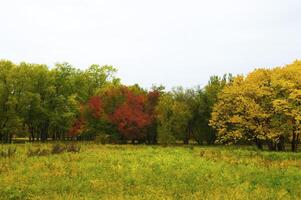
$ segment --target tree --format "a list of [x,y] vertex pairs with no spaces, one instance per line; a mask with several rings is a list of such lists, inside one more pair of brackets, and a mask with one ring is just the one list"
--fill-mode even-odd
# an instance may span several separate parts
[[17,70],[17,66],[13,64],[13,63],[9,61],[1,60],[0,63],[0,119],[0,139],[4,142],[11,142],[12,134],[17,131],[21,124],[20,123],[20,119],[17,114],[16,111],[17,102],[15,101],[17,100],[16,95],[15,85],[16,83],[14,79],[14,74]]
[[210,77],[208,84],[202,89],[199,88],[194,92],[193,97],[189,100],[189,104],[191,108],[193,115],[191,123],[193,135],[195,140],[201,145],[204,141],[208,144],[213,144],[216,138],[216,130],[209,126],[209,120],[211,119],[211,115],[214,105],[217,101],[217,97],[224,87],[232,81],[232,74],[226,74],[222,77],[214,76]]
[[108,65],[101,66],[96,64],[92,64],[83,74],[83,75],[85,79],[90,81],[85,81],[85,83],[87,86],[86,90],[84,90],[88,93],[85,95],[87,95],[85,99],[87,99],[92,96],[96,94],[97,90],[101,89],[101,88],[105,87],[106,84],[111,83],[119,83],[120,81],[119,79],[114,76],[114,75],[117,71],[117,69],[112,66]]
[[158,105],[156,109],[157,114],[158,126],[158,139],[160,143],[168,144],[169,143],[174,143],[178,140],[183,140],[187,144],[189,139],[187,132],[188,123],[192,115],[191,114],[189,107],[185,102],[180,100],[182,96],[181,92],[178,95],[178,100],[175,99],[171,93],[167,93],[160,97]]
[[34,140],[39,138],[43,121],[48,118],[47,103],[52,95],[52,78],[49,73],[47,66],[35,64],[21,63],[20,66],[26,74],[21,74],[19,78],[27,82],[24,82],[22,88],[25,89],[21,98],[18,100],[20,105],[18,111],[19,115],[22,119],[24,125],[23,130],[24,132],[28,132],[30,140]]
[[127,87],[117,83],[108,84],[98,91],[98,95],[90,98],[87,105],[84,108],[84,119],[86,126],[86,133],[94,136],[101,135],[115,140],[119,140],[125,142],[128,140],[143,142],[147,141],[147,132],[155,119],[154,114],[154,107],[156,95],[148,95],[148,93],[137,85]]
[[272,83],[273,88],[275,88],[276,98],[272,101],[277,121],[277,127],[282,134],[284,139],[286,136],[291,142],[291,151],[297,151],[297,146],[299,142],[300,138],[301,124],[301,62],[296,60],[295,62],[283,68],[276,68],[273,70]]
[[297,61],[292,64],[282,68],[280,67],[273,69],[259,69],[255,70],[247,76],[245,78],[241,76],[236,77],[232,83],[225,87],[219,96],[219,100],[215,105],[213,110],[211,124],[218,132],[218,142],[224,143],[253,142],[261,149],[263,144],[267,144],[270,150],[285,150],[285,140],[291,140],[292,146],[292,150],[296,151],[298,140],[299,142],[300,96],[299,94],[301,81],[300,76],[300,61]]
[[123,138],[134,141],[135,140],[141,141],[146,139],[146,134],[147,128],[151,123],[151,119],[150,115],[146,111],[146,107],[145,109],[147,99],[145,95],[137,94],[139,95],[135,94],[129,90],[125,92],[125,102],[117,107],[113,114],[110,116],[111,122],[117,126],[120,133]]
[[251,73],[245,78],[240,76],[236,77],[232,83],[224,88],[219,97],[219,101],[214,107],[212,115],[211,125],[217,129],[218,133],[218,142],[224,143],[251,142],[255,142],[260,149],[262,141],[267,141],[271,143],[270,148],[274,148],[275,144],[275,139],[279,136],[273,132],[270,126],[272,118],[271,117],[272,107],[270,99],[272,94],[271,87],[269,86],[270,82],[270,70],[259,69]]
[[150,118],[151,122],[149,126],[148,127],[146,135],[146,142],[149,144],[157,144],[157,138],[158,134],[157,131],[158,127],[157,118],[156,108],[158,104],[160,96],[164,93],[163,90],[166,89],[162,86],[158,86],[160,87],[153,86],[151,90],[151,91],[148,92],[147,96],[146,107],[146,111],[148,114]]

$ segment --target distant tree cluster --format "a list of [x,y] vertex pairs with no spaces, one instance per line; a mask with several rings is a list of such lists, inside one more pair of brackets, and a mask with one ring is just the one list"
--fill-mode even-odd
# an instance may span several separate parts
[[128,87],[120,84],[109,84],[96,92],[95,96],[90,97],[86,104],[82,105],[79,121],[77,121],[72,129],[72,135],[93,139],[96,137],[106,138],[108,142],[114,143],[118,142],[125,143],[130,140],[134,143],[138,142],[143,143],[153,144],[157,143],[156,136],[156,126],[155,107],[159,99],[160,91],[156,89],[149,91],[144,90],[137,85],[131,86]]
[[245,77],[241,76],[235,77],[232,82],[226,85],[218,97],[218,101],[213,108],[212,118],[210,124],[217,130],[218,134],[217,142],[224,143],[255,143],[258,148],[262,149],[265,143],[270,150],[285,150],[285,143],[290,142],[292,151],[297,151],[297,145],[300,141],[301,121],[301,62],[297,61],[284,67],[277,67],[273,69],[256,69]]
[[106,138],[108,142],[118,142],[125,143],[130,140],[132,143],[161,144],[171,144],[181,142],[188,144],[190,140],[194,140],[201,144],[213,144],[216,137],[215,131],[209,126],[209,122],[213,106],[217,99],[218,92],[231,80],[231,76],[225,76],[221,78],[213,76],[207,86],[203,89],[189,89],[185,90],[180,87],[176,88],[169,92],[164,92],[164,87],[154,87],[149,91],[142,89],[139,85],[127,86],[119,84],[108,84],[97,91],[94,96],[90,97],[86,104],[81,106],[81,115],[70,130],[71,135],[85,138],[94,139],[95,137]]
[[1,59],[0,64],[0,141],[10,143],[14,137],[29,138],[30,141],[63,140],[100,140],[105,143],[121,143],[170,144],[181,143],[188,144],[191,140],[201,144],[254,144],[261,149],[266,145],[270,150],[285,151],[285,144],[290,143],[292,151],[297,151],[297,146],[300,140],[301,123],[301,62],[297,61],[285,67],[277,67],[273,69],[257,69],[246,76],[237,76],[233,77],[229,74],[222,77],[212,76],[205,87],[186,89],[178,87],[166,92],[163,86],[154,86],[149,90],[144,89],[137,85],[127,86],[122,84],[119,79],[115,77],[116,68],[109,66],[92,65],[85,70],[80,70],[67,63],[56,64],[52,69],[44,65],[23,63],[17,64]]
[[93,65],[84,71],[76,69],[67,63],[57,64],[51,69],[44,65],[36,64],[21,63],[17,65],[9,61],[1,60],[0,63],[0,141],[10,143],[14,136],[21,137],[29,137],[30,140],[39,140],[44,141],[50,138],[54,140],[60,140],[65,139],[70,128],[78,117],[80,112],[80,105],[86,102],[90,97],[94,95],[96,90],[107,84],[114,84],[120,81],[114,77],[116,69],[111,66],[105,66]]

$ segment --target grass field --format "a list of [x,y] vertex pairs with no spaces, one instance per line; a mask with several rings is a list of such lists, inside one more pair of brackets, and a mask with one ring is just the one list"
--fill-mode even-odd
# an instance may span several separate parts
[[[0,158],[0,199],[153,199],[274,199],[301,199],[301,153],[287,153],[265,152],[256,151],[251,148],[219,147],[200,147],[194,146],[170,147],[135,145],[125,145],[121,146],[113,145],[82,144],[80,153],[65,153],[42,156],[27,156],[28,149],[37,147],[30,144],[18,144],[16,154],[9,158]],[[50,144],[44,144],[42,148],[50,148]],[[0,148],[7,148],[7,146],[0,146]]]

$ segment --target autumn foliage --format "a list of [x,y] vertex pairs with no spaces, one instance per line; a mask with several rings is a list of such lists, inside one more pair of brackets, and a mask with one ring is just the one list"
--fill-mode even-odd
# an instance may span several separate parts
[[83,125],[83,119],[77,119],[73,124],[68,133],[68,136],[74,137],[79,135],[80,133],[80,131]]
[[25,63],[15,64],[9,61],[0,60],[0,125],[0,142],[11,143],[17,137],[23,138],[28,137],[30,141],[64,140],[68,139],[81,140],[92,140],[101,138],[101,142],[108,140],[108,143],[126,143],[130,141],[135,143],[158,144],[173,144],[181,142],[186,145],[193,141],[201,145],[218,143],[225,144],[253,144],[260,148],[281,151],[287,150],[289,143],[291,151],[297,151],[301,140],[301,61],[296,61],[291,64],[281,67],[256,69],[246,75],[233,76],[229,74],[222,77],[212,76],[205,87],[189,88],[177,87],[165,92],[164,86],[154,86],[149,90],[143,89],[137,84],[129,86],[121,84],[120,79],[114,76],[116,69],[111,66],[92,65],[86,70],[77,69],[67,63],[58,63],[51,69],[44,65]]
[[[149,128],[153,125],[156,119],[155,116],[155,107],[158,101],[159,93],[155,91],[152,91],[148,93],[138,88],[131,88],[124,86],[111,86],[100,92],[98,96],[92,96],[82,110],[81,117],[77,120],[69,131],[70,135],[77,135],[83,127],[90,130],[94,129],[95,132],[100,132],[103,134],[112,135],[115,129],[120,140],[146,140],[148,135]],[[82,126],[86,122],[87,126]]]
[[94,96],[89,99],[88,104],[89,110],[91,114],[94,118],[100,118],[102,113],[103,113],[103,106],[101,100],[102,99],[98,96]]
[[146,127],[151,124],[152,119],[150,113],[147,113],[146,106],[147,96],[143,95],[135,95],[132,91],[127,90],[125,96],[125,102],[118,106],[114,112],[110,117],[111,122],[117,126],[120,133],[124,138],[129,139],[141,139],[145,138],[146,134]]
[[227,85],[220,94],[218,102],[214,107],[212,115],[211,124],[218,132],[218,138],[217,142],[224,143],[253,143],[262,149],[263,145],[267,145],[270,150],[276,150],[281,151],[285,150],[285,143],[291,142],[291,151],[297,151],[297,145],[300,139],[301,121],[301,62],[297,61],[284,67],[279,67],[272,69],[256,69],[245,77],[241,76],[236,77],[231,84]]

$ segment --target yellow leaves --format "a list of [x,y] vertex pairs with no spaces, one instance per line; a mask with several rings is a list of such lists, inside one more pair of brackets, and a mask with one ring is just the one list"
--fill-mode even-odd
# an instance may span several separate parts
[[301,116],[299,115],[298,117],[297,115],[295,119],[300,123],[301,121]]
[[237,115],[233,115],[235,116],[230,117],[229,121],[232,123],[236,124],[237,123],[242,123],[243,121],[242,117]]
[[292,91],[289,95],[289,99],[294,101],[301,102],[301,89],[296,89]]
[[240,76],[235,78],[231,84],[227,85],[219,95],[218,101],[214,107],[211,120],[210,125],[218,130],[219,141],[236,141],[242,138],[246,140],[254,138],[269,139],[276,140],[280,135],[288,132],[293,125],[297,130],[301,120],[301,61],[297,61],[284,67],[279,67],[272,69],[256,69],[245,77]]
[[276,112],[282,112],[287,113],[289,110],[289,106],[287,100],[279,99],[277,99],[272,102],[274,108]]
[[241,139],[243,136],[241,131],[237,130],[231,132],[232,137],[236,138],[237,139]]

